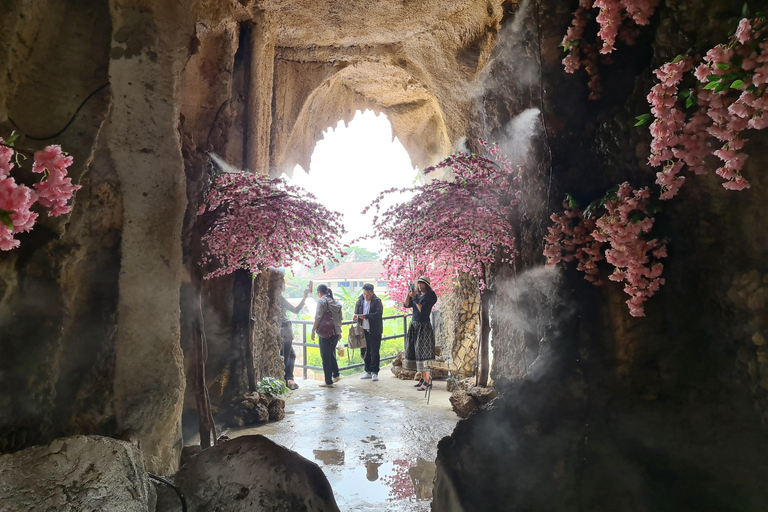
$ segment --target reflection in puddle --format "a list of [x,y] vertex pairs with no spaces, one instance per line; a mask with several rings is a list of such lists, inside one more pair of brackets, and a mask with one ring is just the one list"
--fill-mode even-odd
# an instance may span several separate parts
[[348,467],[326,473],[333,488],[340,506],[361,505],[365,503],[400,502],[404,507],[406,502],[412,504],[406,509],[415,510],[422,505],[428,510],[432,495],[436,464],[421,458],[414,460],[397,460],[393,462],[379,462],[369,459],[364,461],[364,465],[352,468]]
[[369,461],[366,464],[366,476],[367,480],[372,482],[378,480],[379,477],[378,468],[383,464],[375,462]]
[[321,461],[325,465],[343,466],[345,459],[345,455],[344,451],[338,450],[313,450],[315,460]]
[[389,497],[390,500],[401,500],[413,497],[420,499],[432,499],[433,482],[435,477],[436,467],[435,463],[419,458],[415,462],[404,460],[396,460],[392,465],[392,471],[390,475],[382,476],[381,480],[390,488]]

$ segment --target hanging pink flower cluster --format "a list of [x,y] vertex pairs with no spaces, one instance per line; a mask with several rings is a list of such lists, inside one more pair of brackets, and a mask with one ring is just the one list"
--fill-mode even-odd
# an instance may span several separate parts
[[213,263],[217,268],[207,274],[206,279],[227,274],[239,269],[246,269],[255,274],[271,266],[283,266],[299,261],[311,266],[320,266],[328,259],[335,260],[344,230],[339,213],[329,210],[316,201],[316,197],[301,188],[287,183],[284,179],[248,172],[224,173],[218,177],[198,212],[204,225],[208,227],[202,239],[206,245],[208,253],[203,259],[203,264]]
[[[510,261],[514,254],[514,239],[509,219],[520,198],[521,169],[513,167],[497,146],[480,141],[497,162],[476,155],[462,154],[453,155],[423,172],[427,175],[438,169],[450,169],[453,174],[453,181],[435,179],[427,184],[416,187],[416,194],[411,200],[391,207],[375,218],[373,232],[383,240],[388,254],[383,263],[391,297],[399,301],[404,299],[409,284],[421,275],[428,275],[437,294],[451,287],[459,272],[469,273],[481,278],[481,290],[486,285],[482,280],[484,264],[493,263],[498,256],[503,261]],[[379,211],[382,199],[394,193],[404,192],[408,189],[391,189],[380,194],[366,210],[372,207]]]
[[[652,115],[656,118],[649,128],[653,137],[649,164],[662,167],[656,182],[662,187],[661,199],[670,199],[677,194],[685,179],[681,174],[686,167],[696,174],[707,173],[706,159],[710,154],[715,156],[723,163],[714,172],[725,180],[723,187],[729,190],[742,190],[751,186],[740,173],[748,156],[742,150],[746,141],[742,134],[748,129],[760,130],[768,126],[768,97],[765,93],[768,80],[768,23],[761,18],[751,20],[741,19],[735,34],[727,44],[717,45],[708,52],[697,67],[691,57],[679,57],[654,71],[659,83],[654,86],[648,96]],[[680,90],[680,86],[689,71],[693,87]],[[685,109],[693,109],[687,115]]]
[[7,251],[18,247],[21,243],[13,237],[18,233],[29,232],[33,227],[39,215],[31,210],[36,202],[49,209],[48,216],[52,217],[68,213],[71,209],[69,201],[81,186],[72,184],[66,170],[73,162],[73,158],[62,152],[60,145],[52,145],[34,153],[33,173],[43,174],[43,179],[34,185],[35,190],[22,184],[18,184],[11,174],[15,166],[14,161],[17,152],[10,145],[6,145],[4,140],[0,137],[0,250]]
[[624,290],[631,298],[626,301],[631,315],[637,317],[644,316],[644,302],[656,293],[665,280],[661,277],[663,265],[659,260],[667,255],[665,241],[649,237],[654,221],[649,210],[650,193],[647,187],[636,191],[626,182],[618,187],[617,191],[601,201],[601,206],[606,212],[595,220],[585,217],[574,202],[564,201],[565,213],[551,217],[555,224],[549,228],[549,236],[545,237],[545,247],[544,254],[547,258],[547,266],[552,266],[562,261],[572,261],[575,257],[579,262],[577,269],[585,272],[585,279],[597,285],[602,284],[598,277],[597,262],[603,259],[603,246],[607,245],[604,259],[616,269],[609,277],[610,281],[625,282]]
[[616,268],[609,277],[610,281],[625,282],[624,290],[631,298],[626,301],[631,315],[636,317],[645,316],[643,305],[646,300],[655,294],[665,281],[661,277],[663,266],[659,259],[666,257],[666,242],[655,238],[648,238],[653,226],[654,219],[648,212],[649,189],[646,187],[636,191],[626,182],[620,185],[615,198],[608,200],[605,204],[606,214],[596,220],[597,230],[592,233],[595,240],[605,243],[611,247],[605,250],[605,260]]
[[555,223],[548,229],[549,235],[545,237],[545,245],[544,254],[547,259],[547,266],[553,266],[561,262],[578,261],[577,270],[585,272],[585,279],[597,285],[602,285],[603,281],[599,277],[597,263],[604,259],[602,250],[603,242],[594,238],[592,234],[596,229],[596,224],[594,218],[585,218],[582,212],[574,201],[564,200],[563,205],[565,210],[561,215],[552,214],[550,218]]
[[[617,38],[629,45],[633,45],[638,35],[636,27],[647,25],[658,4],[658,0],[580,0],[572,22],[565,35],[561,45],[568,54],[562,61],[566,72],[573,73],[583,66],[590,78],[589,87],[591,92],[589,98],[593,100],[599,99],[602,93],[602,89],[597,65],[598,53],[605,55],[615,50],[615,43]],[[595,43],[587,42],[584,38],[584,33],[587,26],[587,13],[592,9],[599,9],[596,19],[599,29]]]

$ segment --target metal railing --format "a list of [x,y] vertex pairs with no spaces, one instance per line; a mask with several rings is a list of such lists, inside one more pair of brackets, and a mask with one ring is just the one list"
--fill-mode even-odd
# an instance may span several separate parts
[[[295,363],[295,368],[301,368],[303,373],[303,378],[307,380],[307,369],[323,371],[322,366],[307,365],[307,347],[319,348],[319,344],[315,343],[307,343],[307,326],[313,326],[314,320],[291,320],[291,324],[298,324],[302,326],[302,342],[293,342],[292,345],[302,347],[302,364]],[[390,336],[386,336],[382,337],[382,342],[387,340],[401,338],[404,340],[407,332],[409,320],[409,316],[403,314],[383,317],[382,321],[397,319],[402,319],[402,333]],[[344,326],[348,326],[357,322],[351,320],[342,322],[342,340],[338,343],[342,343],[348,333],[348,329],[344,330]],[[339,371],[357,368],[364,367],[364,363],[359,363],[341,367],[339,367]],[[381,363],[395,359],[396,355],[383,357],[380,360]],[[347,343],[343,343],[348,351]]]

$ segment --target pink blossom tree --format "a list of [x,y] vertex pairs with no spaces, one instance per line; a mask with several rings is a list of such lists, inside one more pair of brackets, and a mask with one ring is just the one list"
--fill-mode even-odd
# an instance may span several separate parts
[[450,180],[437,179],[416,187],[414,196],[411,200],[394,205],[381,212],[381,201],[392,194],[404,192],[411,189],[392,189],[385,191],[374,200],[371,206],[377,213],[372,231],[383,240],[387,256],[384,260],[384,278],[388,283],[391,298],[403,301],[409,284],[425,273],[429,276],[438,295],[452,288],[460,271],[477,277],[481,293],[481,359],[478,383],[486,386],[488,374],[488,337],[490,330],[488,319],[488,294],[484,293],[486,285],[486,266],[498,261],[510,262],[515,254],[513,228],[510,221],[521,196],[520,185],[522,169],[513,167],[497,146],[480,141],[494,158],[496,162],[474,154],[454,154],[423,172],[427,176],[439,169],[449,169],[454,177]]
[[205,227],[202,242],[207,246],[201,262],[208,268],[207,278],[224,275],[239,269],[245,269],[256,275],[266,268],[288,265],[300,260],[310,266],[321,266],[325,260],[335,260],[344,230],[338,213],[329,210],[316,201],[315,196],[300,187],[288,184],[284,179],[244,171],[240,172],[226,172],[216,178],[197,214]]
[[[46,210],[49,217],[64,215],[71,211],[70,199],[81,186],[72,184],[71,178],[67,176],[67,170],[73,162],[73,158],[62,151],[60,145],[50,145],[36,152],[14,147],[16,136],[12,135],[7,142],[0,137],[0,250],[7,251],[17,248],[21,243],[15,238],[16,234],[30,231],[35,224],[39,214],[32,210],[36,204],[41,208]],[[23,153],[33,155],[32,173],[42,175],[42,178],[31,187],[18,183],[14,176]]]
[[[205,367],[207,356],[207,344],[202,324],[201,296],[203,279],[226,275],[241,269],[250,273],[252,278],[268,268],[289,265],[297,261],[316,266],[327,260],[335,261],[344,231],[339,214],[329,210],[317,202],[314,196],[303,189],[289,184],[283,179],[235,169],[212,156],[222,172],[212,178],[210,187],[202,193],[202,199],[191,238],[192,283],[195,291],[194,303],[195,313],[191,326],[193,354],[195,365],[193,380],[197,405],[201,446],[207,448],[216,442],[216,431],[206,384]],[[246,381],[249,389],[239,392],[256,391],[253,372],[246,371],[247,377],[243,379],[231,377],[232,382]],[[250,335],[245,349],[246,359],[252,352]]]

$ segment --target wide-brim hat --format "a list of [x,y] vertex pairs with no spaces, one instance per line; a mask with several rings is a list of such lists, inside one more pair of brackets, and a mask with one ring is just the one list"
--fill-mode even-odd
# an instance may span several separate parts
[[417,284],[419,282],[421,282],[425,284],[431,288],[431,283],[428,277],[424,276],[422,276],[417,280]]

